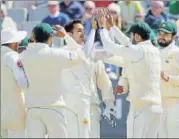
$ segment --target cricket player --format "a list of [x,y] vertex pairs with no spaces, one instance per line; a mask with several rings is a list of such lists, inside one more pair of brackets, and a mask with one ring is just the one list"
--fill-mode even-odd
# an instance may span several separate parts
[[25,49],[26,51],[29,41],[29,39],[27,37],[21,41],[18,48],[17,47],[17,52],[20,53],[22,53]]
[[175,40],[177,32],[177,28],[175,23],[169,22],[163,22],[159,28],[158,33],[158,43],[160,47],[162,65],[161,68],[162,68],[161,77],[161,89],[163,108],[163,114],[162,116],[160,129],[159,136],[161,138],[179,138],[179,132],[178,134],[179,128],[179,111],[178,113],[179,107],[179,49],[175,44]]
[[9,29],[3,29],[1,32],[1,129],[2,137],[5,138],[25,138],[25,128],[26,124],[25,120],[26,116],[26,113],[24,105],[23,95],[22,88],[25,88],[27,85],[27,80],[25,76],[24,72],[20,64],[19,63],[19,57],[17,51],[18,43],[26,37],[27,33],[28,32],[22,31],[18,31],[11,28],[7,28]]
[[[149,39],[150,38],[151,30],[149,26],[143,22],[138,22],[133,25],[130,29],[131,34],[133,39],[132,40],[133,44],[131,44],[129,38],[124,35],[118,28],[114,26],[112,18],[110,14],[106,15],[106,18],[102,13],[98,13],[98,23],[101,29],[100,33],[104,48],[109,52],[116,55],[122,56],[123,59],[128,61],[127,68],[125,68],[129,80],[130,92],[128,98],[130,102],[130,108],[127,122],[128,124],[127,130],[128,134],[128,138],[149,138],[149,137],[153,138],[157,137],[159,125],[160,118],[162,110],[161,105],[160,80],[160,73],[161,69],[160,68],[161,64],[159,51],[154,47]],[[116,38],[120,41],[121,45],[116,44],[110,40],[106,28],[105,30],[105,25],[106,21],[111,26],[111,30],[113,30]]]
[[[22,52],[20,56],[29,84],[28,88],[26,88],[25,92],[25,104],[28,110],[27,117],[27,127],[26,134],[27,138],[44,138],[47,133],[49,138],[67,138],[66,131],[66,123],[65,118],[63,112],[63,107],[65,107],[65,102],[63,98],[63,95],[59,87],[62,82],[61,77],[60,79],[61,73],[60,71],[64,68],[68,68],[81,63],[85,60],[84,53],[80,50],[70,51],[59,49],[54,48],[50,48],[52,41],[52,37],[54,32],[51,26],[45,23],[41,23],[36,26],[32,31],[34,43],[31,43],[26,50]],[[56,30],[56,35],[61,38],[68,37],[63,31],[63,34],[60,30]]]
[[[63,75],[64,75],[63,82],[63,87],[65,99],[69,108],[72,110],[67,112],[68,122],[67,124],[68,134],[70,138],[76,137],[85,138],[100,138],[100,118],[101,114],[99,106],[99,100],[97,92],[97,86],[102,92],[103,100],[105,101],[106,107],[105,111],[109,111],[107,112],[110,113],[110,109],[113,109],[114,105],[114,98],[111,81],[105,71],[104,64],[100,61],[96,62],[96,63],[88,59],[88,63],[84,63],[76,66],[67,70],[64,70]],[[90,56],[91,46],[87,45],[93,45],[95,32],[94,21],[94,17],[92,23],[93,29],[90,34],[90,37],[84,45],[85,40],[84,37],[84,28],[80,20],[74,20],[68,23],[65,27],[66,30],[73,39],[79,44],[84,46],[83,50],[84,50],[87,57]],[[72,42],[67,41],[66,40],[67,44]],[[75,41],[73,45],[70,46],[75,46]]]

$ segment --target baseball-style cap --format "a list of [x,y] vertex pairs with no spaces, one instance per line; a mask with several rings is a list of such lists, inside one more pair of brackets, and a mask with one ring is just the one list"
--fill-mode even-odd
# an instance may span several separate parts
[[52,28],[49,24],[43,23],[39,23],[41,24],[36,25],[33,30],[34,31],[32,31],[36,39],[37,37],[38,39],[39,40],[43,40],[45,36],[54,35],[54,32]]
[[161,31],[172,34],[176,34],[177,32],[177,28],[176,24],[170,21],[166,22],[165,22],[161,24],[158,30],[159,31]]
[[151,31],[152,31],[148,24],[144,22],[138,22],[134,23],[127,31],[126,34],[130,35],[128,34],[133,33],[137,33],[141,35],[144,35],[150,37]]
[[28,45],[28,41],[29,39],[27,37],[21,41],[19,45],[19,48],[26,48]]

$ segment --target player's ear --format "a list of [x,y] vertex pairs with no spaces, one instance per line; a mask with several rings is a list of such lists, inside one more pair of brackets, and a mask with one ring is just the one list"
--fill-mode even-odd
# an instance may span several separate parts
[[176,35],[173,35],[172,38],[172,40],[176,40]]

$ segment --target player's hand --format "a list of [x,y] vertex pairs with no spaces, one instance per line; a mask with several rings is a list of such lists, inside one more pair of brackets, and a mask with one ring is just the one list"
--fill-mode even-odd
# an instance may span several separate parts
[[95,29],[96,31],[97,27],[97,23],[95,19],[95,16],[93,14],[91,22],[92,28],[93,29]]
[[123,86],[117,85],[116,85],[114,93],[117,94],[121,94],[125,91],[124,90]]
[[67,33],[66,32],[64,28],[65,27],[63,27],[59,25],[55,25],[54,27],[53,25],[53,29],[57,32],[55,33],[57,37],[58,36],[60,38],[64,38]]
[[99,12],[98,10],[97,16],[98,24],[100,28],[104,27],[105,29],[106,25],[106,18],[105,18],[103,9],[99,9]]
[[167,75],[168,74],[162,71],[161,74],[161,79],[165,81],[166,82],[170,81],[169,80],[169,76]]
[[114,25],[114,21],[113,16],[110,10],[108,9],[106,9],[106,21],[109,28],[113,27]]

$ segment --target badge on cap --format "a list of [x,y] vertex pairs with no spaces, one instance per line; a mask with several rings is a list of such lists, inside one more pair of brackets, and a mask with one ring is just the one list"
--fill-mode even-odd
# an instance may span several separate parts
[[166,27],[166,24],[163,24],[162,27]]

